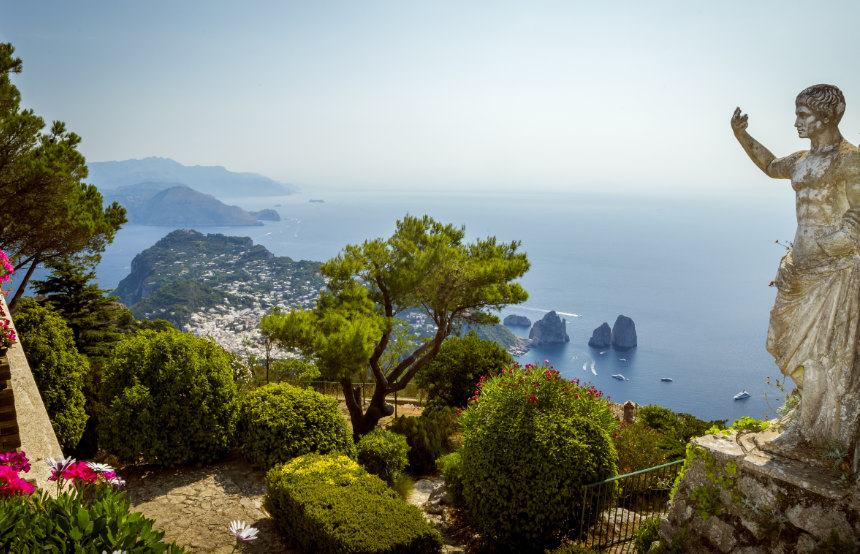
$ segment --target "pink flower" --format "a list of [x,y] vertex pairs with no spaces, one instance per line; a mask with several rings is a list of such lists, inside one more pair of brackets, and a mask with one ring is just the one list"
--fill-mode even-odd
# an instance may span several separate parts
[[14,471],[18,472],[20,471],[29,472],[31,466],[30,465],[29,461],[24,452],[8,452],[0,454],[0,464],[11,467]]
[[9,466],[5,465],[0,465],[0,493],[4,496],[19,496],[25,494],[32,494],[36,489],[32,485],[21,478],[16,470]]

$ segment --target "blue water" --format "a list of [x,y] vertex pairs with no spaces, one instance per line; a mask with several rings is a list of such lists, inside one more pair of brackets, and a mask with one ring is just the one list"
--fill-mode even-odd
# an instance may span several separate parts
[[[596,385],[615,400],[654,403],[706,419],[773,416],[780,393],[765,378],[779,373],[764,347],[769,311],[776,290],[768,287],[784,250],[773,242],[790,240],[794,233],[793,196],[789,187],[778,187],[745,195],[690,194],[681,196],[566,193],[359,193],[303,194],[273,199],[245,199],[235,202],[247,210],[274,206],[284,220],[259,227],[202,227],[199,231],[248,236],[276,254],[298,259],[327,260],[347,244],[392,234],[396,220],[408,213],[466,226],[468,238],[492,235],[503,241],[520,240],[533,266],[521,281],[531,296],[526,303],[505,309],[501,316],[516,312],[536,321],[548,310],[557,310],[566,320],[570,344],[532,349],[520,362],[549,361],[567,377],[579,377]],[[121,230],[97,269],[101,286],[113,287],[128,273],[131,258],[172,229],[129,225]],[[636,324],[639,346],[631,352],[597,351],[586,346],[592,330],[605,321],[612,325],[618,313],[632,317]],[[732,396],[745,388],[753,397],[735,402]],[[309,198],[323,198],[326,203],[308,203]],[[610,378],[621,372],[629,381]],[[529,329],[511,329],[525,336]],[[661,382],[660,377],[671,377],[672,383]]]

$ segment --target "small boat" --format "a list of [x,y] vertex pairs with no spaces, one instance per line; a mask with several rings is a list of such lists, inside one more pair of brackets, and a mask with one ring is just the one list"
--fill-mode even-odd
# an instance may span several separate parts
[[610,377],[623,381],[629,380],[622,374],[614,374]]
[[623,362],[627,362],[627,359],[625,358],[619,358],[619,361]]
[[745,390],[734,395],[734,400],[739,400],[748,398],[752,395]]
[[660,381],[665,382],[672,382],[673,380],[672,378],[664,377],[663,376],[660,380]]

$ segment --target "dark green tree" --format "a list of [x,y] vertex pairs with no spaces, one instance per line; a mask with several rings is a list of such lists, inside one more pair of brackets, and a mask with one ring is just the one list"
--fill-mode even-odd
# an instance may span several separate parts
[[10,80],[10,74],[20,72],[22,66],[20,58],[13,57],[14,49],[9,43],[0,45],[0,197],[14,200],[14,209],[0,210],[0,248],[13,258],[16,270],[27,268],[10,303],[10,309],[14,311],[32,273],[40,264],[61,259],[79,259],[97,255],[110,243],[119,227],[126,221],[124,208],[115,203],[104,208],[102,196],[96,188],[83,182],[87,175],[85,159],[78,149],[80,137],[66,130],[64,122],[54,121],[48,132],[44,132],[45,122],[31,111],[20,108],[20,93]]
[[[381,418],[393,413],[393,407],[385,402],[387,395],[403,389],[438,353],[444,340],[462,324],[498,323],[498,318],[488,312],[526,300],[528,294],[516,281],[530,267],[526,255],[519,251],[519,242],[499,243],[493,237],[469,243],[464,241],[465,229],[439,223],[427,216],[408,216],[398,222],[391,238],[366,241],[361,245],[350,245],[320,268],[328,283],[314,309],[268,314],[260,324],[286,347],[295,348],[314,361],[325,378],[338,380],[343,388],[356,439],[372,430]],[[424,313],[436,328],[434,334],[389,368],[384,367],[383,361],[395,328],[393,319],[407,310],[418,310]],[[375,382],[374,391],[367,409],[363,409],[354,380],[363,376],[368,367]]]
[[84,380],[89,370],[89,364],[85,356],[79,353],[75,347],[73,334],[62,317],[50,308],[40,305],[35,299],[24,299],[14,320],[21,342],[53,427],[62,448],[67,452],[77,445],[83,433],[88,417],[85,412]]
[[64,318],[73,332],[78,350],[102,365],[105,358],[109,356],[115,343],[128,333],[135,329],[135,321],[130,311],[119,303],[115,297],[108,296],[109,290],[99,288],[98,284],[94,282],[95,272],[90,264],[72,262],[62,259],[50,262],[51,273],[47,279],[32,282],[36,293],[44,303],[48,304]]
[[416,381],[420,387],[428,392],[428,402],[457,407],[466,407],[469,398],[474,394],[480,377],[498,375],[502,369],[509,367],[513,360],[506,350],[498,346],[495,342],[482,339],[473,330],[463,337],[450,337],[445,341],[436,357],[428,364],[426,368],[417,374]]

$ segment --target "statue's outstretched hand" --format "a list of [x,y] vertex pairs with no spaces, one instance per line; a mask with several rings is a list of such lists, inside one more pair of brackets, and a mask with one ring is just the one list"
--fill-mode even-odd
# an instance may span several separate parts
[[742,114],[739,106],[734,112],[731,120],[731,124],[734,134],[737,135],[746,130],[748,123],[748,114]]

